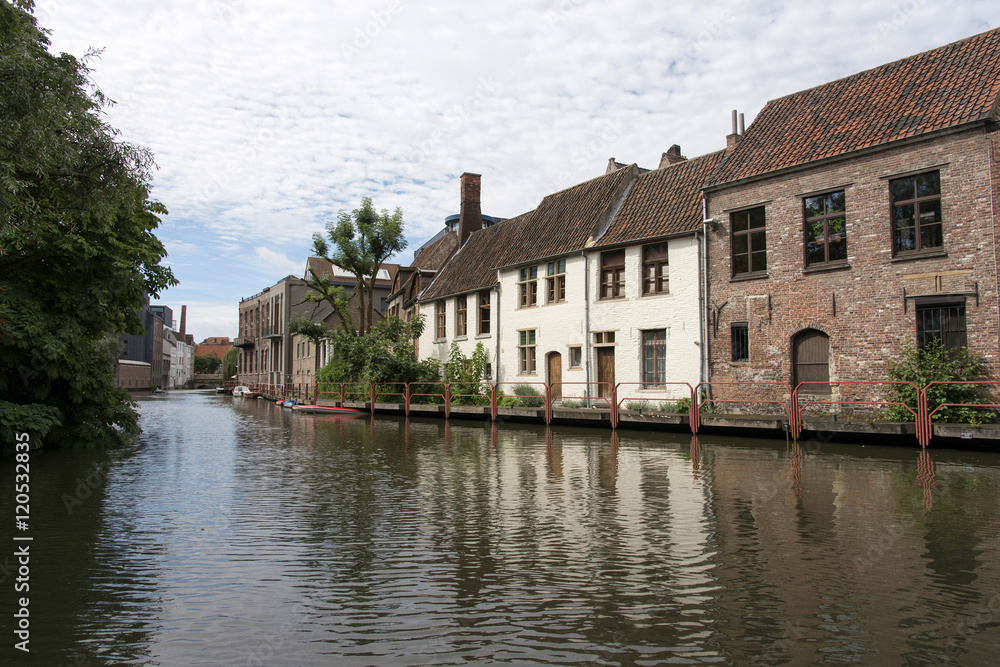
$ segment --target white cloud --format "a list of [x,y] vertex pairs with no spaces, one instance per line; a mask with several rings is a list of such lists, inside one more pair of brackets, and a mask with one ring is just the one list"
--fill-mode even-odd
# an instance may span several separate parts
[[[234,315],[238,301],[302,267],[314,234],[341,209],[353,209],[366,194],[380,207],[402,207],[412,250],[441,228],[444,217],[459,210],[458,177],[464,170],[483,174],[483,212],[507,218],[533,208],[545,194],[602,173],[609,157],[655,167],[662,151],[677,142],[689,157],[723,147],[731,108],[746,112],[748,122],[771,99],[994,27],[1000,14],[991,2],[972,0],[958,4],[917,0],[906,3],[851,0],[836,3],[748,0],[665,3],[637,0],[604,3],[575,0],[516,0],[488,5],[449,1],[390,4],[389,0],[285,3],[274,0],[138,0],[109,4],[98,0],[38,1],[36,15],[51,32],[54,48],[81,56],[89,46],[107,47],[93,66],[95,81],[118,103],[107,115],[126,140],[151,147],[158,160],[154,194],[171,210],[161,229],[183,283],[168,296],[189,302],[230,298]],[[622,129],[608,137],[608,121]],[[359,49],[346,58],[344,45]]]

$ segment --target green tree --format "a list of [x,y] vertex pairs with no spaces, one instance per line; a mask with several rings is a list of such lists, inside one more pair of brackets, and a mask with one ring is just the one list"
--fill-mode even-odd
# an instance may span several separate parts
[[313,346],[316,351],[314,355],[314,377],[318,376],[320,356],[318,352],[322,342],[331,338],[332,333],[325,323],[321,322],[314,322],[308,318],[303,316],[295,316],[289,323],[289,333],[302,335],[312,342]]
[[[470,358],[464,356],[456,342],[452,342],[449,351],[449,358],[445,373],[445,378],[448,383],[460,383],[452,389],[452,393],[464,394],[454,400],[454,404],[464,404],[477,405],[488,404],[489,385],[484,385],[487,367],[489,363],[489,356],[482,342],[478,342]],[[480,396],[470,396],[476,393]]]
[[116,440],[120,431],[138,433],[138,417],[127,392],[116,385],[114,358],[121,345],[108,352],[107,333],[142,333],[138,311],[148,298],[176,282],[169,268],[160,265],[166,250],[153,233],[167,209],[148,197],[153,160],[148,150],[117,140],[117,132],[103,121],[103,109],[110,103],[91,83],[86,59],[48,53],[49,39],[31,14],[33,2],[0,0],[0,441],[11,443],[16,432],[26,431],[43,444]]
[[384,321],[374,323],[365,335],[350,335],[338,330],[333,334],[334,346],[334,359],[320,370],[317,378],[319,382],[345,382],[384,383],[434,382],[439,380],[439,367],[434,359],[418,361],[412,340],[420,337],[424,327],[424,317],[418,316],[406,323],[395,317],[390,317]]
[[194,372],[198,374],[210,374],[218,372],[222,364],[222,362],[214,352],[207,355],[198,355],[194,357]]
[[[918,390],[933,382],[964,382],[984,379],[984,365],[981,360],[970,354],[967,347],[956,349],[946,348],[940,339],[935,339],[922,348],[917,348],[910,342],[905,343],[900,358],[887,360],[887,375],[890,380],[910,382],[916,385],[916,389],[909,385],[892,385],[890,401],[904,403],[916,413]],[[928,391],[928,410],[933,411],[942,404],[979,404],[992,402],[984,386],[972,384],[944,384],[931,387]],[[986,409],[966,407],[944,407],[935,416],[934,421],[980,423],[993,420],[994,413]],[[888,419],[896,421],[913,421],[913,415],[902,406],[891,406],[887,413]]]
[[222,370],[223,380],[227,381],[235,377],[237,373],[238,355],[238,348],[233,347],[226,351],[223,361]]
[[[360,208],[350,212],[340,211],[337,222],[327,223],[327,237],[317,233],[313,236],[314,254],[354,274],[356,279],[356,292],[361,300],[358,310],[359,316],[358,333],[365,336],[371,324],[370,319],[374,304],[375,279],[383,263],[406,247],[407,243],[403,235],[403,224],[402,211],[398,207],[391,215],[385,208],[380,212],[376,211],[370,197],[363,197]],[[332,287],[330,276],[318,276],[313,272],[314,289],[340,314],[343,322],[345,314],[350,317],[346,304],[346,291]]]

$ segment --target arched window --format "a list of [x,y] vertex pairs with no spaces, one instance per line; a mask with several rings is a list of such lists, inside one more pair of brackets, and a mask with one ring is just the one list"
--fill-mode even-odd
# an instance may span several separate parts
[[[797,386],[800,382],[829,382],[829,335],[814,329],[806,329],[795,335],[792,342],[793,386]],[[830,393],[830,384],[810,384],[803,387],[801,391],[809,393]]]

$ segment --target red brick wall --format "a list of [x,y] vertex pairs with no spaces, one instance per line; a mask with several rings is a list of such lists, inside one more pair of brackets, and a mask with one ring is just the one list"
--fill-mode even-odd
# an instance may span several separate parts
[[[1000,380],[1000,356],[998,352],[998,287],[995,207],[1000,175],[992,162],[994,152],[1000,153],[997,134],[979,129],[943,137],[707,194],[710,215],[723,223],[709,233],[710,271],[710,307],[719,308],[716,333],[709,327],[712,381],[792,381],[791,339],[797,332],[812,327],[830,335],[830,380],[884,380],[885,359],[898,355],[903,340],[916,341],[915,306],[911,299],[904,308],[904,286],[908,295],[974,291],[978,280],[979,302],[970,295],[965,302],[970,351],[985,358],[993,375]],[[923,168],[940,170],[945,257],[930,257],[905,261],[893,261],[888,180],[885,176]],[[841,186],[846,190],[849,269],[815,273],[804,272],[802,195]],[[766,211],[768,277],[763,279],[739,281],[730,279],[730,210],[764,203]],[[732,363],[730,353],[730,323],[749,322],[750,362]]]

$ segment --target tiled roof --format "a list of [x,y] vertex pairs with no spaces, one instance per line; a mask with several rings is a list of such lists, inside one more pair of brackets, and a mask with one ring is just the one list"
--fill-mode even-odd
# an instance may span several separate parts
[[640,175],[630,189],[622,205],[605,234],[597,239],[597,246],[631,242],[695,230],[700,227],[703,217],[701,187],[721,162],[725,152],[720,151],[687,160]]
[[414,260],[411,266],[415,268],[434,270],[440,269],[458,246],[458,237],[456,233],[450,232],[445,232],[441,237],[424,247]]
[[[356,280],[354,274],[319,257],[308,257],[304,279],[311,279],[310,269],[320,276],[328,275],[332,277],[334,282],[347,286],[352,286],[356,284]],[[388,288],[391,284],[396,272],[399,268],[399,264],[382,263],[375,281],[376,286]]]
[[496,284],[496,270],[501,267],[525,263],[537,259],[565,254],[582,249],[608,219],[630,183],[635,179],[638,169],[634,164],[545,197],[535,210],[474,233],[445,266],[419,300],[426,301],[484,288]]
[[1000,29],[994,29],[961,41],[884,65],[829,83],[768,102],[719,171],[709,182],[709,186],[747,178],[935,131],[995,117],[1000,87]]
[[473,233],[468,240],[452,257],[420,298],[422,302],[447,296],[486,288],[497,283],[496,271],[498,267],[507,263],[506,258],[513,255],[512,249],[518,246],[517,240],[524,232],[534,212],[534,210]]

